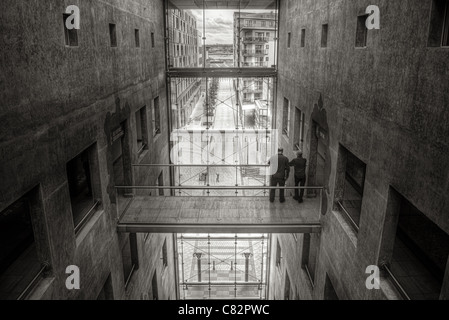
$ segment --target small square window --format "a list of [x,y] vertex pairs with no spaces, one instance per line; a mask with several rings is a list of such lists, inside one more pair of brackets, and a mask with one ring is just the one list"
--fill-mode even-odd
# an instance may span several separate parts
[[322,27],[321,43],[321,47],[327,47],[328,45],[328,24],[323,24]]
[[139,110],[135,113],[136,123],[136,131],[137,147],[138,153],[141,153],[143,150],[148,149],[147,125],[146,107],[144,106]]
[[276,266],[279,267],[280,267],[281,263],[282,254],[281,253],[281,248],[279,242],[279,240],[277,240],[276,257]]
[[168,266],[168,261],[167,248],[167,244],[165,239],[162,247],[162,254],[163,266],[164,268]]
[[288,136],[289,134],[290,115],[290,103],[288,99],[286,98],[284,98],[283,113],[283,124],[282,122],[283,134],[284,134]]
[[160,114],[159,97],[157,97],[154,99],[153,110],[152,108],[153,124],[153,135],[155,136],[160,133]]
[[125,289],[126,289],[134,272],[134,271],[138,270],[139,266],[138,256],[137,241],[137,237],[135,233],[130,233],[125,239],[121,252],[122,256],[123,272],[125,283]]
[[110,42],[111,47],[117,47],[117,42],[116,29],[116,25],[114,24],[109,24]]
[[301,32],[301,47],[305,47],[305,43],[306,29],[302,29]]
[[357,16],[357,23],[356,38],[355,47],[366,47],[367,41],[367,30],[365,22],[368,17],[368,15]]
[[66,23],[67,19],[71,16],[68,14],[63,14],[63,23],[65,38],[65,45],[68,46],[78,46],[78,40],[77,29],[69,29],[66,27]]
[[449,47],[449,0],[433,0],[432,3],[429,32],[428,45],[430,47]]
[[135,45],[138,49],[140,46],[140,40],[139,29],[135,29]]

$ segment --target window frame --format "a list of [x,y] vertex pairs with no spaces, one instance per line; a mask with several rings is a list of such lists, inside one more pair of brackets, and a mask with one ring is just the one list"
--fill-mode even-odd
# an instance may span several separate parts
[[[65,46],[68,47],[79,47],[79,41],[77,29],[73,29],[69,30],[66,26],[66,23],[67,19],[72,15],[65,13],[63,13],[63,24],[64,32]],[[70,34],[74,35],[76,40],[76,44],[72,44],[71,42],[71,38]]]

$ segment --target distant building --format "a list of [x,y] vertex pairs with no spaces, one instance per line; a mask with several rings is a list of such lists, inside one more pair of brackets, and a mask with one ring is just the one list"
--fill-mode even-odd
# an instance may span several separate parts
[[[184,68],[199,67],[202,61],[200,57],[200,48],[199,33],[197,29],[197,22],[193,15],[187,11],[183,11],[175,9],[169,11],[170,48],[170,65],[176,68]],[[200,96],[201,80],[193,78],[187,79],[175,79],[171,82],[172,102],[172,108],[174,125],[179,128],[186,125]]]
[[[276,48],[277,44],[276,37],[276,15],[273,13],[245,13],[234,12],[234,67],[271,67],[276,64]],[[268,111],[272,107],[267,104],[272,100],[272,93],[273,83],[268,79],[241,79],[235,83],[238,91],[239,103],[239,109],[242,116],[241,121],[245,127],[264,128],[269,128],[271,116]]]
[[273,13],[244,13],[234,12],[234,63],[236,67],[270,67],[275,64],[276,36],[276,15]]

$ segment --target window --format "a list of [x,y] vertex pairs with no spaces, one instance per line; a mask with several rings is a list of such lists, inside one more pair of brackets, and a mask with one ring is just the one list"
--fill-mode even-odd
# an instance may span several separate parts
[[143,150],[148,149],[147,125],[146,108],[145,106],[139,110],[135,113],[136,123],[136,131],[137,147],[138,153],[141,153]]
[[288,99],[284,98],[283,113],[283,122],[282,126],[283,130],[283,134],[287,135],[288,137],[289,133],[289,129],[290,115],[290,103]]
[[124,163],[122,153],[123,155],[123,150],[125,131],[125,125],[123,122],[119,127],[114,130],[111,135],[112,137],[112,159],[113,163],[114,181],[115,185],[125,185],[124,172]]
[[339,158],[337,166],[343,169],[336,179],[341,182],[335,184],[344,186],[341,190],[335,189],[342,196],[337,196],[335,197],[340,208],[346,213],[350,223],[357,232],[358,230],[360,219],[366,168],[366,164],[363,162],[348,150],[340,145]]
[[305,47],[305,41],[306,29],[302,29],[301,32],[301,47]]
[[87,220],[88,216],[94,213],[97,203],[94,199],[94,193],[92,181],[92,177],[96,177],[97,171],[92,169],[97,167],[95,154],[96,152],[96,147],[92,146],[68,162],[66,166],[69,191],[71,203],[73,220],[76,234],[82,226]]
[[269,45],[266,45],[266,49],[269,49]]
[[290,279],[288,273],[288,272],[286,269],[285,276],[284,294],[284,300],[290,300],[291,298],[291,286]]
[[124,278],[125,284],[125,289],[129,283],[132,276],[133,272],[139,268],[138,262],[137,249],[137,238],[135,233],[130,233],[125,239],[122,249],[122,258]]
[[291,42],[291,34],[289,31],[287,41],[287,47],[290,48]]
[[157,278],[156,269],[153,274],[152,281],[152,287],[151,285],[152,291],[150,297],[152,297],[152,300],[159,300],[158,297],[158,291]]
[[135,29],[135,45],[137,48],[140,47],[140,40],[139,29]]
[[77,29],[69,29],[66,27],[66,23],[67,19],[72,15],[68,14],[63,14],[63,25],[65,37],[65,45],[68,46],[78,46],[78,40]]
[[339,299],[332,283],[327,273],[326,276],[324,291],[324,300],[339,300]]
[[114,300],[113,289],[112,285],[111,274],[109,274],[109,275],[102,288],[102,289],[97,297],[97,300]]
[[282,254],[281,253],[281,248],[279,242],[279,240],[277,240],[276,257],[276,266],[279,267],[280,267],[281,263]]
[[116,25],[114,24],[109,24],[109,25],[110,43],[111,47],[117,47],[116,27]]
[[323,24],[322,27],[321,43],[321,47],[327,47],[328,45],[328,24]]
[[309,234],[305,233],[303,236],[302,257],[302,267],[306,272],[308,277],[311,282],[312,286],[314,286],[315,277],[316,261],[318,252],[319,242],[319,238],[314,234]]
[[430,22],[428,44],[429,47],[449,47],[449,0],[433,0],[432,3]]
[[449,253],[449,235],[417,208],[407,199],[394,189],[390,187],[389,200],[388,208],[391,210],[387,214],[397,219],[396,233],[388,242],[394,239],[394,244],[386,251],[392,252],[391,259],[387,256],[387,261],[391,261],[390,266],[390,270],[407,295],[413,300],[438,300],[440,296],[442,287],[445,280],[445,274]]
[[[41,266],[38,255],[38,249],[36,245],[37,240],[32,229],[36,227],[33,222],[32,216],[36,213],[42,214],[39,198],[39,189],[37,187],[16,201],[0,212],[0,299],[4,300],[9,299],[17,299],[32,281],[35,276],[39,273]],[[42,231],[41,226],[37,226],[38,232],[36,236]]]
[[[162,186],[164,185],[163,176],[163,172],[161,172],[158,177],[156,184],[158,186]],[[159,192],[159,196],[164,196],[164,189],[159,189],[158,194]]]
[[357,25],[356,34],[355,47],[366,47],[367,41],[367,29],[365,24],[366,20],[368,17],[368,15],[357,16]]
[[151,36],[151,45],[154,49],[155,45],[155,41],[154,34],[152,31]]
[[162,248],[162,254],[163,266],[164,268],[168,266],[168,261],[167,250],[167,246],[166,239],[164,239],[164,242]]
[[160,133],[160,112],[159,101],[159,97],[156,97],[154,100],[153,108],[152,112],[153,120],[153,132],[154,136]]
[[295,112],[294,133],[294,144],[297,148],[298,150],[302,150],[304,137],[304,129],[305,115],[303,114],[299,108],[295,108]]

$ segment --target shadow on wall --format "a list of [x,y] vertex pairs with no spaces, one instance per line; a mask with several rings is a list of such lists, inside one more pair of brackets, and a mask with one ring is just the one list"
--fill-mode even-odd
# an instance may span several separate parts
[[[309,130],[307,139],[309,139],[309,164],[308,181],[310,186],[323,186],[322,208],[321,213],[326,214],[327,210],[330,205],[329,202],[331,198],[329,180],[330,182],[331,165],[329,129],[326,111],[324,107],[322,95],[320,94],[318,102],[314,104],[314,108],[311,116]],[[312,189],[308,194],[309,197],[317,196]]]

